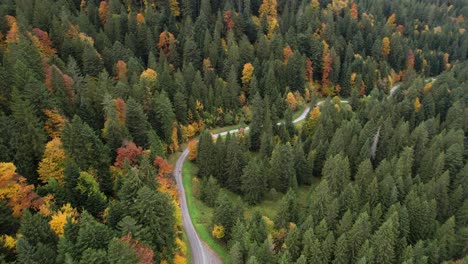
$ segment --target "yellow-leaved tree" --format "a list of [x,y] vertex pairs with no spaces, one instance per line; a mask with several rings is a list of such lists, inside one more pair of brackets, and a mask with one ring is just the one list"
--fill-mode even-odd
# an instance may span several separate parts
[[64,205],[63,205],[60,210],[59,210],[53,215],[52,216],[50,222],[49,220],[49,224],[52,230],[60,237],[64,236],[64,227],[67,222],[68,217],[72,222],[75,222],[78,215],[77,211],[68,203]]
[[388,54],[389,56],[391,50],[390,49],[390,39],[388,37],[384,37],[382,41],[382,54],[384,57],[388,57]]
[[214,227],[212,231],[212,236],[219,239],[223,238],[225,236],[224,227],[220,225],[214,225]]
[[45,152],[44,153],[38,169],[39,178],[42,182],[47,183],[50,177],[56,179],[59,183],[63,183],[64,179],[64,165],[66,157],[65,156],[65,152],[62,146],[61,139],[57,137],[53,139],[46,144]]
[[250,82],[252,78],[254,72],[254,68],[252,64],[250,63],[246,63],[243,68],[242,75],[242,82],[244,85],[248,85]]

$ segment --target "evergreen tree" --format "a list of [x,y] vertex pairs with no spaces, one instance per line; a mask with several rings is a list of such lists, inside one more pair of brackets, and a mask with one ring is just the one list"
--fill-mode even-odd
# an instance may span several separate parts
[[277,214],[275,224],[278,227],[283,228],[287,227],[290,223],[297,223],[299,219],[299,207],[296,194],[292,189],[289,189],[289,190],[286,194],[282,199],[280,203],[280,207]]
[[136,145],[148,148],[150,147],[148,138],[148,134],[150,127],[147,117],[143,110],[142,106],[133,98],[128,98],[125,110],[126,120],[126,124],[128,131]]
[[286,192],[290,188],[297,188],[297,183],[296,176],[294,166],[294,159],[292,151],[292,147],[288,144],[280,144],[276,145],[273,151],[272,156],[270,162],[270,187],[274,188],[278,191],[282,192]]
[[11,148],[14,150],[13,160],[18,168],[18,172],[25,176],[30,183],[37,183],[37,174],[36,170],[38,162],[40,161],[44,150],[46,137],[39,120],[35,115],[33,107],[28,100],[22,98],[19,93],[18,90],[14,89],[12,95],[12,128],[14,132],[11,134],[10,143]]
[[253,152],[259,150],[261,142],[261,135],[263,120],[263,101],[259,93],[257,93],[254,97],[251,104],[253,109],[252,110],[252,121],[250,124],[249,128],[250,144],[250,148]]
[[267,178],[263,171],[264,166],[266,166],[261,159],[255,158],[250,160],[246,167],[245,166],[241,180],[242,184],[241,187],[244,198],[249,204],[254,204],[258,203],[262,200],[265,195],[267,191]]
[[198,144],[197,153],[197,164],[199,168],[198,175],[200,178],[207,177],[213,175],[214,169],[214,165],[213,163],[214,159],[213,152],[214,148],[213,139],[209,131],[204,129],[201,134]]

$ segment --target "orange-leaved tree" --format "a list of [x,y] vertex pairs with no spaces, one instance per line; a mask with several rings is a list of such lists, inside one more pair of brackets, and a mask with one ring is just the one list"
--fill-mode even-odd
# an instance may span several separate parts
[[126,145],[117,149],[117,155],[116,160],[113,165],[119,168],[123,168],[123,166],[126,160],[128,160],[129,164],[132,165],[136,164],[139,160],[140,156],[144,153],[142,147],[137,147],[135,143],[133,142],[128,142]]
[[157,46],[160,50],[161,48],[166,56],[169,53],[170,49],[169,49],[171,44],[175,43],[175,38],[173,34],[167,31],[163,31],[161,34],[160,32],[159,41]]
[[198,141],[196,140],[192,140],[188,143],[189,155],[189,160],[191,161],[195,161],[197,158],[198,145]]
[[43,205],[43,201],[34,191],[34,185],[28,185],[25,178],[16,173],[16,166],[12,163],[6,163],[0,162],[0,199],[8,200],[8,206],[12,209],[12,213],[14,217],[20,217],[25,209],[33,208],[37,210]]

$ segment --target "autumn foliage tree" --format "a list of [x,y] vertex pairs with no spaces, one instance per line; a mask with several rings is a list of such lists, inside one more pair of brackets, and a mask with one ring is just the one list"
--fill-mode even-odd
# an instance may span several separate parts
[[44,128],[47,133],[49,137],[54,138],[59,137],[61,136],[61,132],[63,128],[65,125],[65,117],[59,113],[58,113],[57,109],[46,109],[42,112],[47,116],[47,120],[45,121]]
[[68,219],[73,223],[75,223],[78,216],[76,209],[75,209],[68,203],[64,205],[56,212],[56,213],[52,215],[51,219],[49,222],[50,227],[59,237],[63,237],[65,224],[67,223]]
[[248,85],[253,77],[254,69],[253,65],[250,63],[245,63],[242,72],[242,82],[244,85]]
[[197,159],[197,155],[198,141],[194,140],[190,140],[188,144],[189,154],[189,160],[191,161],[195,161]]
[[224,21],[227,31],[229,31],[233,29],[235,25],[235,24],[232,17],[232,12],[231,10],[227,10],[224,14],[223,17]]
[[170,51],[170,48],[171,44],[175,44],[175,38],[173,34],[167,31],[163,31],[159,36],[159,41],[157,47],[163,51],[166,56],[167,56]]
[[168,163],[166,159],[165,159],[160,156],[159,156],[153,161],[153,165],[157,168],[158,168],[158,175],[161,176],[165,176],[173,172],[173,166]]
[[356,3],[357,2],[353,2],[350,9],[350,15],[352,19],[357,20],[358,18],[358,7]]
[[154,264],[154,252],[151,247],[140,242],[138,240],[132,239],[131,234],[129,234],[121,238],[121,240],[133,248],[139,259],[139,263],[142,264]]
[[127,74],[128,72],[127,65],[124,61],[120,60],[116,63],[116,72],[117,74],[116,79],[123,82],[127,82]]
[[25,178],[21,176],[16,173],[16,166],[12,163],[0,163],[0,199],[8,200],[8,205],[12,210],[12,214],[16,217],[20,217],[24,210],[31,208],[38,210],[43,204],[43,200],[34,192],[35,187],[31,184],[28,185]]
[[297,108],[298,104],[296,99],[293,93],[292,92],[288,92],[286,100],[286,102],[291,109],[293,111],[297,110]]
[[65,156],[65,152],[62,146],[62,142],[61,142],[60,138],[54,138],[46,144],[45,152],[44,153],[38,169],[39,178],[42,182],[47,183],[50,177],[56,179],[59,183],[63,183],[64,179]]
[[390,39],[388,37],[384,37],[382,41],[382,55],[387,58],[390,53]]
[[142,147],[137,147],[135,143],[133,142],[128,142],[126,145],[117,149],[117,155],[115,163],[114,161],[114,166],[121,168],[122,168],[125,163],[125,161],[128,161],[130,165],[133,165],[137,163],[140,157],[143,153],[143,151]]
[[323,85],[322,91],[323,95],[327,95],[326,88],[331,84],[329,78],[330,73],[332,70],[332,58],[330,54],[329,53],[329,46],[325,40],[323,42],[323,46],[324,46],[322,58],[323,62],[322,75],[322,87]]
[[98,12],[101,23],[105,25],[107,22],[107,15],[109,11],[109,6],[107,2],[105,1],[101,1],[99,7]]

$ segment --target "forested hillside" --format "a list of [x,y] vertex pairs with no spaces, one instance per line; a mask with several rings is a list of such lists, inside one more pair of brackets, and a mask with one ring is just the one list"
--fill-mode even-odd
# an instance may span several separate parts
[[[184,238],[178,198],[168,159],[177,156],[182,145],[190,141],[190,159],[199,167],[200,199],[213,210],[213,235],[229,252],[229,263],[436,263],[459,260],[468,254],[468,63],[468,0],[407,0],[115,0],[1,0],[0,5],[0,262],[33,263],[185,263],[189,256]],[[244,218],[243,208],[259,203],[278,193],[284,196],[274,220],[258,213]],[[214,140],[210,129],[250,125],[250,130]],[[293,115],[308,104],[314,106],[304,123],[294,126]],[[307,202],[298,202],[296,189],[310,186]],[[240,195],[246,204],[235,203],[226,193]],[[390,88],[402,82],[391,96]],[[325,99],[321,107],[314,104]]]

